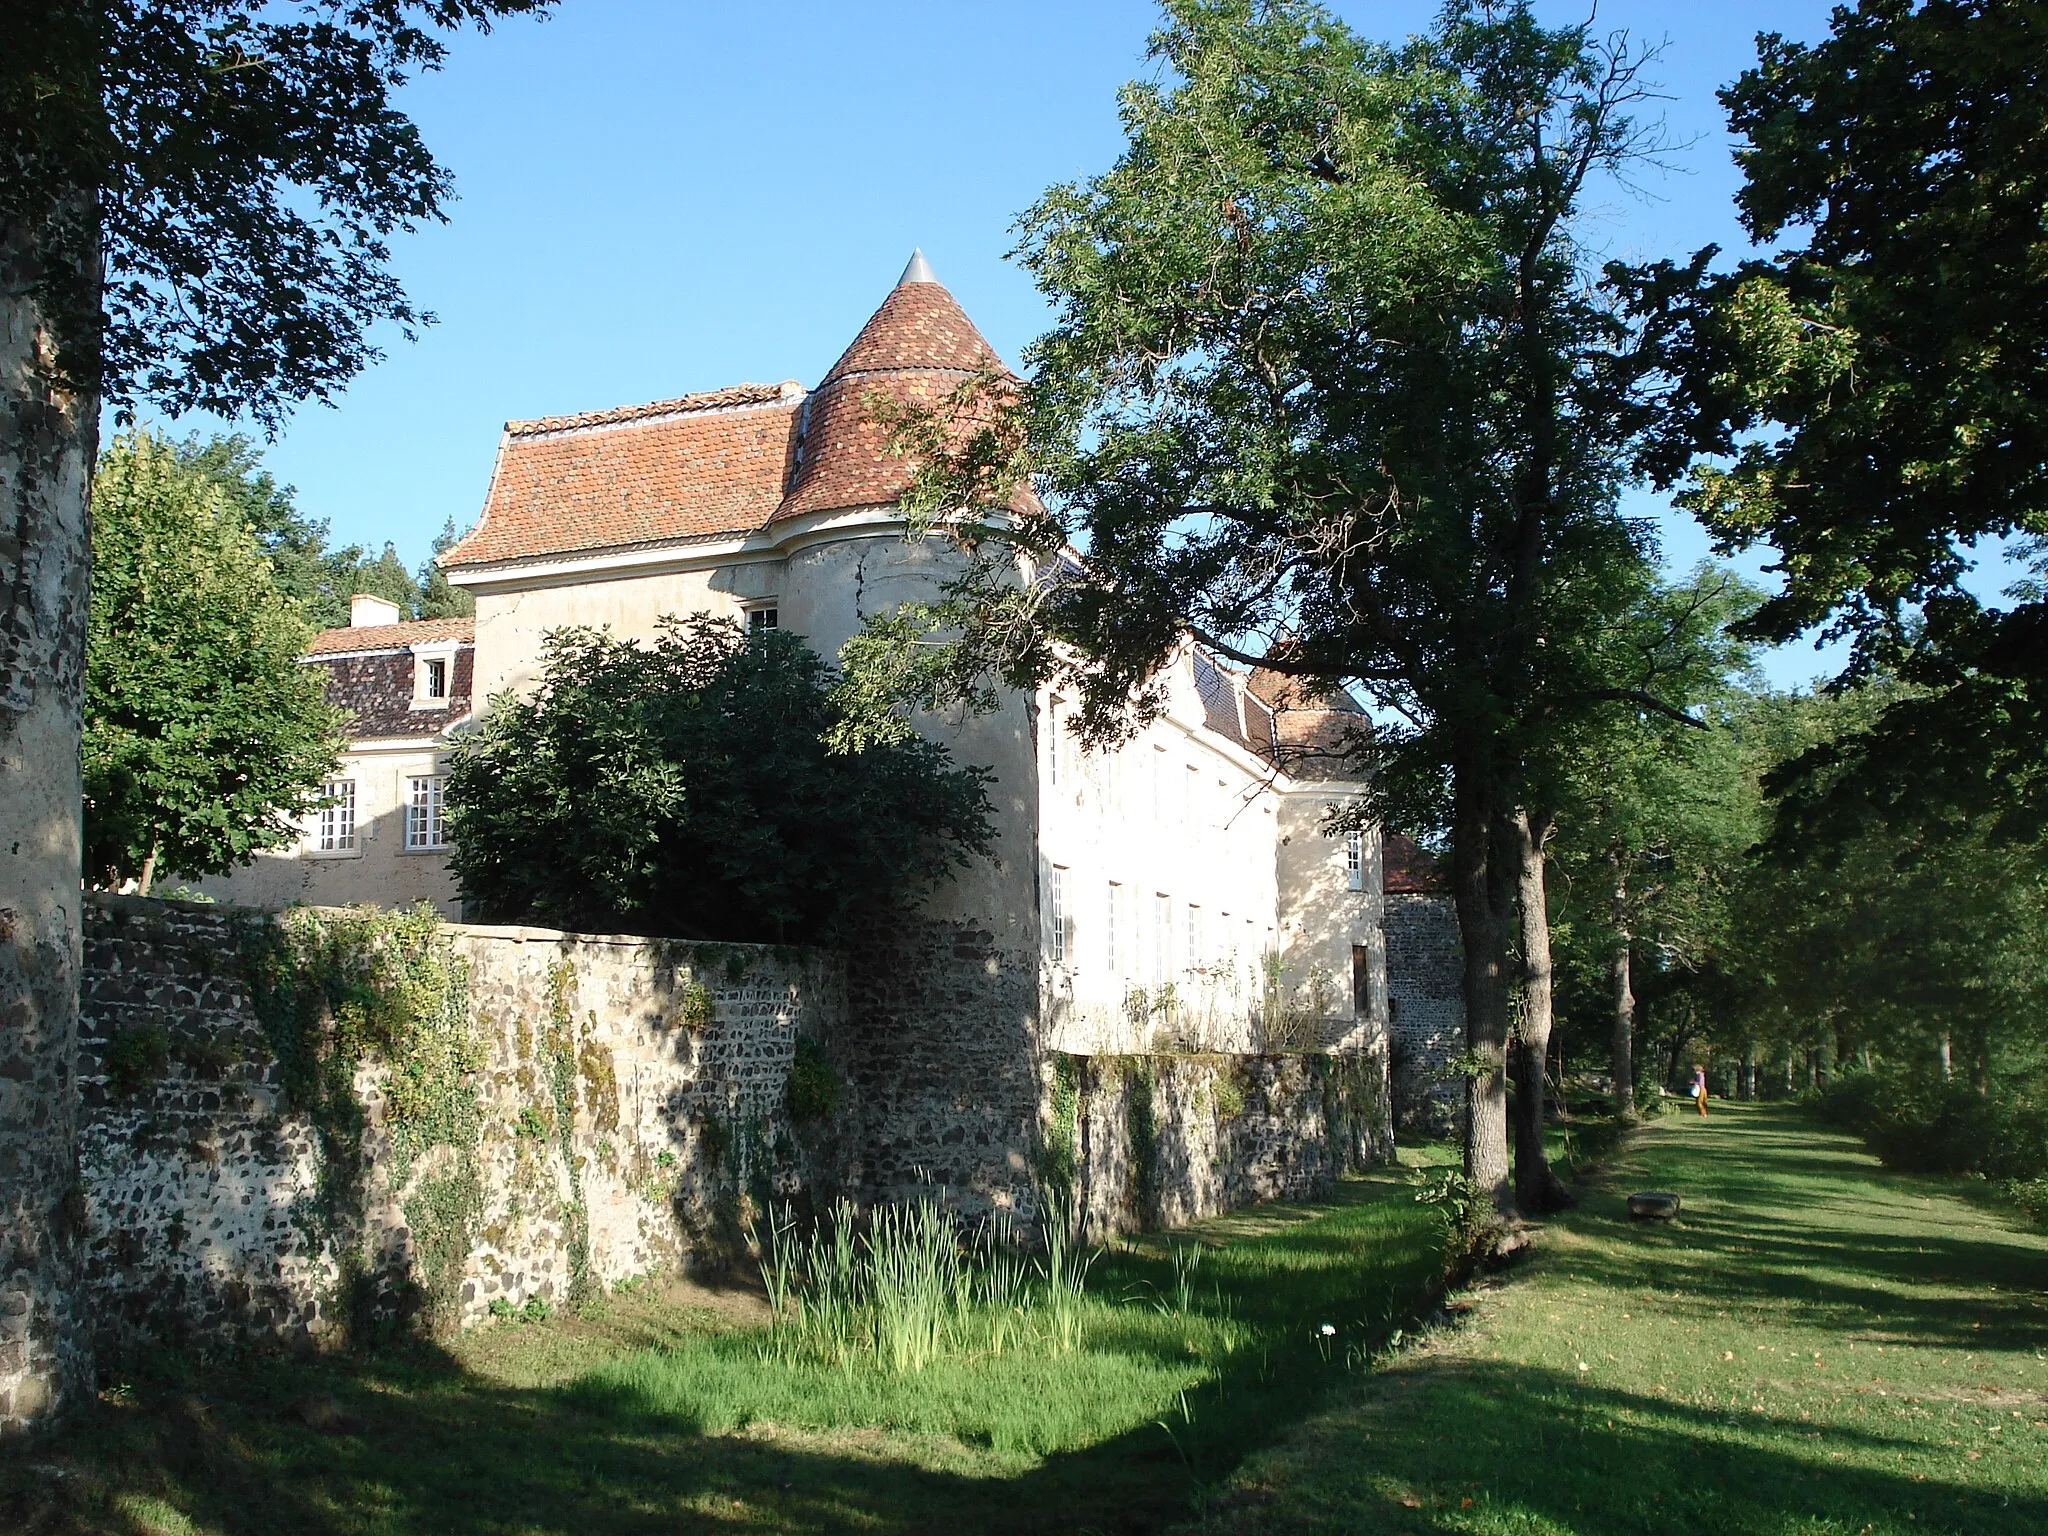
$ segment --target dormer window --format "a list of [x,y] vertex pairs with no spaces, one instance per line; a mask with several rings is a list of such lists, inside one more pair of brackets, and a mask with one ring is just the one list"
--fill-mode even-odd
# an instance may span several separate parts
[[416,710],[444,710],[450,707],[456,646],[453,642],[423,644],[413,649],[414,675],[414,690],[410,707]]

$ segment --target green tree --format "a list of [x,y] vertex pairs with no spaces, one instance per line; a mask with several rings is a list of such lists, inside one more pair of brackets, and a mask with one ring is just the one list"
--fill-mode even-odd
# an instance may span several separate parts
[[136,878],[144,895],[159,874],[211,875],[301,835],[295,819],[317,800],[320,783],[338,761],[340,714],[323,701],[324,674],[300,663],[310,628],[299,605],[275,590],[268,561],[215,476],[163,440],[140,432],[117,439],[103,455],[95,477],[93,539],[94,573],[89,631],[84,744],[86,870],[104,886]]
[[292,487],[281,487],[262,465],[260,452],[246,436],[236,435],[186,439],[175,448],[182,463],[213,478],[230,505],[255,536],[272,566],[274,584],[280,593],[300,603],[317,629],[345,626],[349,621],[349,598],[354,590],[354,572],[364,562],[361,546],[328,547],[328,523],[306,517],[296,507]]
[[1748,715],[1754,688],[1749,647],[1729,638],[1728,629],[1753,613],[1762,595],[1724,570],[1705,564],[1682,583],[1646,582],[1607,637],[1612,668],[1684,710],[1686,718],[1618,703],[1584,720],[1536,776],[1539,823],[1555,830],[1553,856],[1562,880],[1561,918],[1578,998],[1604,997],[1617,1110],[1633,1114],[1638,951],[1652,954],[1661,973],[1692,972],[1715,964],[1725,948],[1730,884],[1761,829],[1761,801]]
[[1674,380],[1663,474],[1674,481],[1693,465],[1684,500],[1732,547],[1767,541],[1780,552],[1785,585],[1749,626],[1758,639],[1787,640],[1816,625],[1855,641],[1848,682],[1884,674],[1915,685],[1863,732],[1834,740],[1786,777],[1789,828],[1821,833],[1901,810],[1917,817],[1992,818],[2024,837],[2048,821],[2048,604],[2035,597],[1987,610],[1958,584],[1979,545],[2048,532],[2048,267],[2041,259],[2041,209],[2048,200],[2048,103],[2038,63],[2048,49],[2048,8],[2032,0],[1862,0],[1833,10],[1828,37],[1810,46],[1763,35],[1757,65],[1723,93],[1745,178],[1738,205],[1751,238],[1782,253],[1716,275],[1709,249],[1682,270],[1664,266],[1634,274],[1637,301],[1667,352]]
[[458,542],[460,535],[451,516],[433,543],[429,557],[423,562],[416,577],[419,596],[414,615],[422,619],[473,617],[475,610],[474,595],[450,583],[437,560]]
[[394,544],[387,541],[379,557],[361,559],[349,573],[351,592],[382,597],[397,605],[402,621],[420,616],[421,592],[419,583],[397,554]]
[[[1398,727],[1375,736],[1374,777],[1390,819],[1447,830],[1464,953],[1469,1059],[1467,1170],[1500,1206],[1508,1205],[1505,1060],[1526,767],[1581,713],[1622,695],[1661,708],[1654,696],[1615,684],[1594,655],[1606,618],[1594,594],[1647,559],[1647,533],[1616,514],[1615,497],[1652,402],[1635,387],[1625,318],[1601,290],[1580,239],[1588,181],[1634,161],[1651,143],[1629,120],[1641,60],[1623,40],[1539,26],[1526,5],[1449,5],[1430,34],[1395,50],[1364,42],[1318,7],[1281,0],[1175,0],[1153,44],[1163,78],[1124,89],[1125,155],[1104,175],[1049,191],[1023,218],[1022,259],[1057,306],[1059,324],[1030,351],[1030,383],[971,386],[938,412],[900,422],[899,445],[921,463],[909,505],[917,530],[948,524],[970,552],[965,573],[944,600],[880,619],[844,655],[855,693],[931,706],[1000,682],[1059,676],[1085,732],[1113,733],[1147,707],[1154,672],[1185,634],[1226,656],[1367,694]],[[1004,506],[1024,473],[1035,473],[1052,511],[997,527],[975,509]],[[1016,543],[1057,579],[1018,583],[1005,567]]]
[[0,1047],[36,1105],[0,1130],[0,1221],[23,1260],[0,1279],[0,1309],[25,1320],[11,1360],[0,1367],[0,1434],[24,1426],[90,1388],[91,1356],[76,1299],[77,1251],[60,1213],[76,1172],[71,1056],[75,1049],[82,814],[80,763],[90,556],[87,505],[103,403],[125,412],[146,399],[173,414],[197,407],[275,427],[295,401],[329,397],[377,354],[368,333],[386,320],[408,333],[425,320],[387,269],[389,236],[441,216],[451,184],[392,97],[411,74],[439,66],[446,30],[546,7],[543,0],[46,0],[0,7],[0,482],[9,506],[0,575],[0,824],[36,832],[4,843],[0,888],[14,942],[0,947]]
[[952,766],[945,748],[918,738],[835,755],[823,740],[836,722],[827,665],[792,633],[771,630],[748,636],[736,624],[701,616],[668,620],[658,638],[645,645],[589,630],[559,630],[546,641],[540,686],[530,699],[500,698],[454,750],[447,788],[455,870],[466,898],[495,918],[538,920],[566,927],[753,942],[821,942],[850,937],[861,920],[925,894],[990,845],[984,769]]

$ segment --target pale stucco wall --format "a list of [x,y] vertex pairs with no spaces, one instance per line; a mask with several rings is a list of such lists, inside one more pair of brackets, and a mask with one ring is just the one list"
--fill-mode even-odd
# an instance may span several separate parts
[[[993,857],[961,871],[926,904],[926,915],[942,921],[969,923],[987,932],[998,949],[1031,955],[1039,943],[1033,859],[1038,831],[1038,776],[1027,700],[1007,697],[998,709],[986,715],[917,716],[918,732],[946,747],[957,764],[985,767],[996,776],[989,790],[996,836]],[[782,626],[804,636],[828,660],[858,631],[865,616],[887,612],[908,601],[933,599],[955,555],[935,542],[911,544],[896,529],[882,528],[865,536],[851,535],[798,550],[788,557],[780,599]]]
[[[1046,691],[1038,697],[1041,800],[1040,905],[1047,914],[1043,950],[1050,1044],[1080,1054],[1150,1049],[1160,1032],[1209,1049],[1253,1050],[1251,1012],[1258,997],[1260,956],[1278,944],[1275,845],[1277,799],[1261,764],[1200,729],[1200,704],[1181,667],[1168,677],[1166,713],[1113,751],[1085,752],[1068,729],[1068,701]],[[1049,922],[1054,871],[1058,872],[1068,943],[1065,959],[1056,959]],[[1172,1018],[1159,1009],[1160,988],[1173,987]],[[1146,993],[1142,1013],[1134,990]]]
[[[1361,835],[1361,866],[1357,889],[1351,883],[1345,835],[1327,836],[1322,829],[1329,811],[1357,798],[1355,791],[1343,785],[1308,785],[1282,793],[1276,856],[1281,896],[1282,957],[1286,980],[1298,1003],[1330,1020],[1330,1032],[1346,1017],[1356,1020],[1353,1039],[1325,1039],[1324,1044],[1361,1045],[1382,1039],[1388,1011],[1381,842],[1377,827]],[[1318,993],[1329,1000],[1327,1014],[1306,995]]]
[[517,591],[477,586],[475,696],[479,706],[500,690],[527,691],[538,676],[544,639],[550,631],[567,627],[608,627],[617,637],[652,638],[662,618],[703,612],[738,619],[748,603],[780,594],[782,561],[769,559],[625,576],[586,573],[567,580],[536,572]]
[[444,851],[406,851],[404,833],[409,778],[446,771],[441,755],[431,744],[362,747],[345,754],[337,778],[353,778],[356,788],[356,851],[350,854],[319,853],[309,839],[295,847],[256,854],[253,862],[226,875],[191,882],[191,888],[218,901],[272,910],[299,903],[327,906],[362,904],[405,906],[426,900],[451,919],[460,915],[459,894]]

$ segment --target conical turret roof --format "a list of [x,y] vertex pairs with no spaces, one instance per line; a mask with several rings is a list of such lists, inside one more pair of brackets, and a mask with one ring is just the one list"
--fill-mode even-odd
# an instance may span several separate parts
[[796,479],[777,519],[825,511],[892,504],[909,486],[911,465],[888,451],[892,428],[876,418],[867,398],[875,394],[902,404],[931,406],[978,372],[1008,370],[918,251],[897,284],[809,398]]

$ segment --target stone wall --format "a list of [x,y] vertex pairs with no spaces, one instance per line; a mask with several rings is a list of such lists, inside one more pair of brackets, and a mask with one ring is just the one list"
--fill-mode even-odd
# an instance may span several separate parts
[[145,1338],[204,1344],[251,1338],[312,1345],[425,1308],[444,1327],[535,1300],[561,1305],[576,1291],[730,1252],[740,1189],[762,1181],[790,1188],[803,1173],[805,1128],[790,1125],[785,1094],[799,1034],[829,1035],[844,1022],[845,979],[838,959],[813,953],[451,925],[440,930],[450,961],[467,975],[463,1091],[435,1113],[460,1125],[420,1128],[421,1077],[369,1059],[315,1112],[288,1059],[294,1046],[259,1009],[249,967],[277,931],[269,916],[239,909],[111,898],[88,908],[81,1032],[82,1156],[88,1304],[103,1341],[116,1348]]
[[1390,893],[1385,898],[1386,959],[1391,1035],[1392,1094],[1395,1122],[1401,1129],[1443,1135],[1455,1129],[1462,1102],[1460,1084],[1449,1075],[1450,1064],[1466,1048],[1462,989],[1462,948],[1455,911],[1450,898],[1437,893]]
[[1055,1056],[1046,1067],[1048,1185],[1069,1185],[1080,1232],[1090,1242],[1140,1228],[1171,1227],[1261,1201],[1328,1195],[1340,1175],[1392,1155],[1385,1053],[1376,1049],[1332,1054]]
[[[199,1348],[251,1340],[314,1348],[417,1323],[442,1331],[536,1301],[558,1306],[631,1276],[725,1263],[743,1246],[742,1210],[760,1196],[881,1202],[936,1188],[964,1216],[1007,1208],[1027,1232],[1042,1219],[1041,1191],[1069,1192],[1086,1236],[1179,1223],[1263,1199],[1311,1197],[1390,1147],[1385,1050],[1257,1056],[1044,1056],[1035,1050],[1036,968],[966,924],[908,922],[848,955],[457,925],[355,909],[271,914],[220,906],[103,897],[88,905],[79,1069],[85,1297],[102,1347],[116,1353],[145,1342]],[[791,1080],[799,1068],[834,1104],[796,1121]],[[407,1034],[376,1011],[401,995]]]
[[849,949],[846,1021],[826,1038],[831,1060],[848,1085],[846,1108],[834,1133],[842,1139],[837,1165],[846,1193],[863,1202],[896,1199],[939,1186],[949,1203],[970,1216],[1003,1207],[1028,1229],[1035,1220],[1039,1095],[1037,1036],[1038,970],[1036,956],[1002,948],[987,931],[968,923],[917,917],[881,926]]

